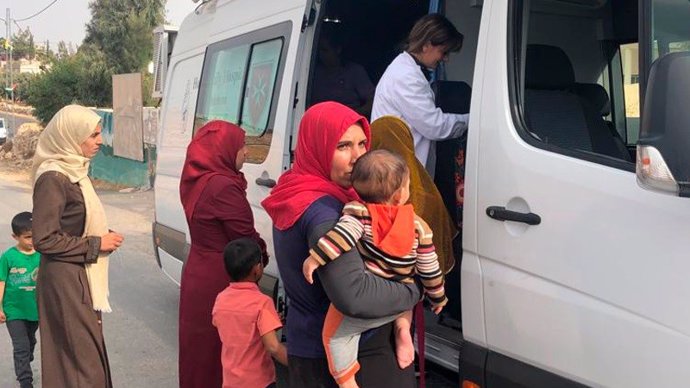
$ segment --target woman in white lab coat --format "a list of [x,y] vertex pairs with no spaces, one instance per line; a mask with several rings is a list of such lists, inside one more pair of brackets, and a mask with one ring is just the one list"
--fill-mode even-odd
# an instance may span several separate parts
[[372,121],[382,116],[391,115],[401,118],[412,128],[416,156],[433,177],[435,165],[435,154],[433,145],[435,141],[460,137],[467,129],[468,115],[445,113],[435,106],[434,95],[429,82],[429,74],[442,61],[446,61],[450,52],[459,52],[464,38],[447,18],[439,14],[430,14],[423,17],[416,22],[409,34],[405,51],[398,55],[386,69],[376,88],[372,112]]

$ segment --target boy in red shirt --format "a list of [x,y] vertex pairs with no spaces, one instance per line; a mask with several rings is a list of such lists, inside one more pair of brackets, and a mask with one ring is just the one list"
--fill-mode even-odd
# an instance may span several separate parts
[[262,277],[263,270],[261,249],[254,240],[247,238],[240,238],[229,243],[224,249],[224,259],[226,270],[231,280],[230,285],[217,296],[212,313],[212,324],[217,327],[222,344],[221,358],[223,369],[223,388],[235,388],[239,387],[252,388],[275,387],[276,378],[274,365],[271,356],[283,365],[287,365],[287,355],[285,346],[278,340],[276,330],[283,326],[271,298],[261,293],[257,285],[258,280]]

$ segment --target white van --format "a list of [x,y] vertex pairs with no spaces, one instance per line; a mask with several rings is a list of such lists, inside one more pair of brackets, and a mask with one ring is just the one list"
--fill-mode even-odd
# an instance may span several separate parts
[[[458,371],[462,387],[536,387],[603,386],[611,387],[686,386],[690,380],[690,280],[690,257],[685,240],[690,234],[690,175],[690,28],[690,3],[686,0],[367,0],[209,0],[184,20],[177,33],[161,30],[159,56],[165,60],[169,42],[175,41],[166,71],[158,71],[163,99],[155,185],[156,219],[153,229],[160,267],[177,282],[191,242],[177,191],[186,148],[196,128],[214,117],[242,125],[253,153],[244,168],[257,229],[271,246],[271,221],[260,205],[282,172],[290,167],[299,120],[310,103],[317,46],[323,23],[339,23],[346,34],[347,57],[363,66],[376,83],[415,20],[429,12],[443,12],[465,36],[464,48],[436,73],[438,84],[438,102],[444,109],[462,111],[459,100],[471,101],[466,155],[461,266],[446,279],[453,300],[461,303],[461,310],[444,322],[428,319],[427,356],[437,363]],[[262,288],[283,305],[275,262],[270,263]],[[442,167],[454,161],[438,159]]]

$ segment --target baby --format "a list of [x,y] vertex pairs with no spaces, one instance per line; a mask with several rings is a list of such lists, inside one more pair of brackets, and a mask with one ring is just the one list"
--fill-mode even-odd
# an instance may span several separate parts
[[[409,198],[409,169],[403,160],[395,154],[384,150],[377,150],[366,153],[358,159],[353,168],[351,182],[363,202],[354,201],[345,205],[342,216],[336,225],[311,248],[309,257],[304,261],[303,268],[304,275],[309,283],[313,283],[313,273],[318,267],[336,259],[342,254],[357,246],[368,270],[387,279],[404,282],[413,282],[415,275],[419,276],[434,312],[438,315],[447,301],[444,290],[444,281],[432,240],[432,232],[427,224],[416,215],[411,204],[406,204]],[[359,368],[357,360],[359,337],[364,331],[395,321],[396,333],[396,352],[399,366],[404,369],[414,361],[414,347],[410,331],[412,312],[408,311],[398,315],[375,319],[361,319],[344,316],[331,304],[324,323],[323,340],[331,373],[340,387],[357,387],[354,377]]]

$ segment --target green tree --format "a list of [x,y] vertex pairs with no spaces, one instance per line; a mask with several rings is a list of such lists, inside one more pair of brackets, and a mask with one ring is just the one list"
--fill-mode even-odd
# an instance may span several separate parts
[[28,27],[17,34],[14,34],[11,42],[12,44],[13,58],[18,59],[23,58],[27,59],[31,59],[35,58],[36,54],[36,49],[33,35]]
[[74,58],[70,58],[63,60],[55,61],[50,69],[44,73],[36,77],[31,83],[28,90],[27,102],[35,108],[34,114],[42,123],[46,124],[58,110],[65,106],[75,102],[79,102],[81,74],[80,69],[81,63]]
[[29,93],[29,89],[32,83],[37,77],[37,75],[29,73],[21,73],[15,75],[14,83],[16,85],[15,89],[14,94],[15,99],[19,101],[25,101],[28,97]]
[[164,21],[164,0],[95,0],[89,4],[92,16],[91,20],[87,25],[87,32],[83,43],[95,46],[105,54],[106,62],[115,74],[138,72],[142,71],[151,60],[153,40],[152,29]]
[[76,55],[72,57],[79,65],[80,70],[79,75],[80,93],[76,96],[81,103],[91,106],[112,106],[112,67],[108,65],[107,59],[104,53],[92,45],[84,44]]
[[[152,59],[153,51],[153,38],[152,31],[154,27],[162,23],[164,19],[164,0],[95,0],[89,4],[92,18],[87,25],[87,32],[83,43],[78,52],[84,64],[85,74],[83,78],[85,88],[91,94],[80,97],[87,101],[91,101],[100,105],[112,105],[112,75],[140,72],[146,77],[146,67]],[[148,92],[144,90],[144,97]]]
[[[139,72],[144,73],[144,84],[150,84],[145,70],[152,57],[152,28],[162,22],[164,0],[94,0],[89,5],[93,17],[87,26],[87,34],[83,43],[74,55],[70,55],[68,47],[62,42],[58,46],[56,55],[51,52],[41,54],[46,63],[46,71],[31,81],[28,91],[27,101],[34,106],[36,116],[45,124],[63,106],[72,103],[78,103],[90,106],[112,106],[112,74]],[[144,89],[144,96],[148,95],[148,89]]]

